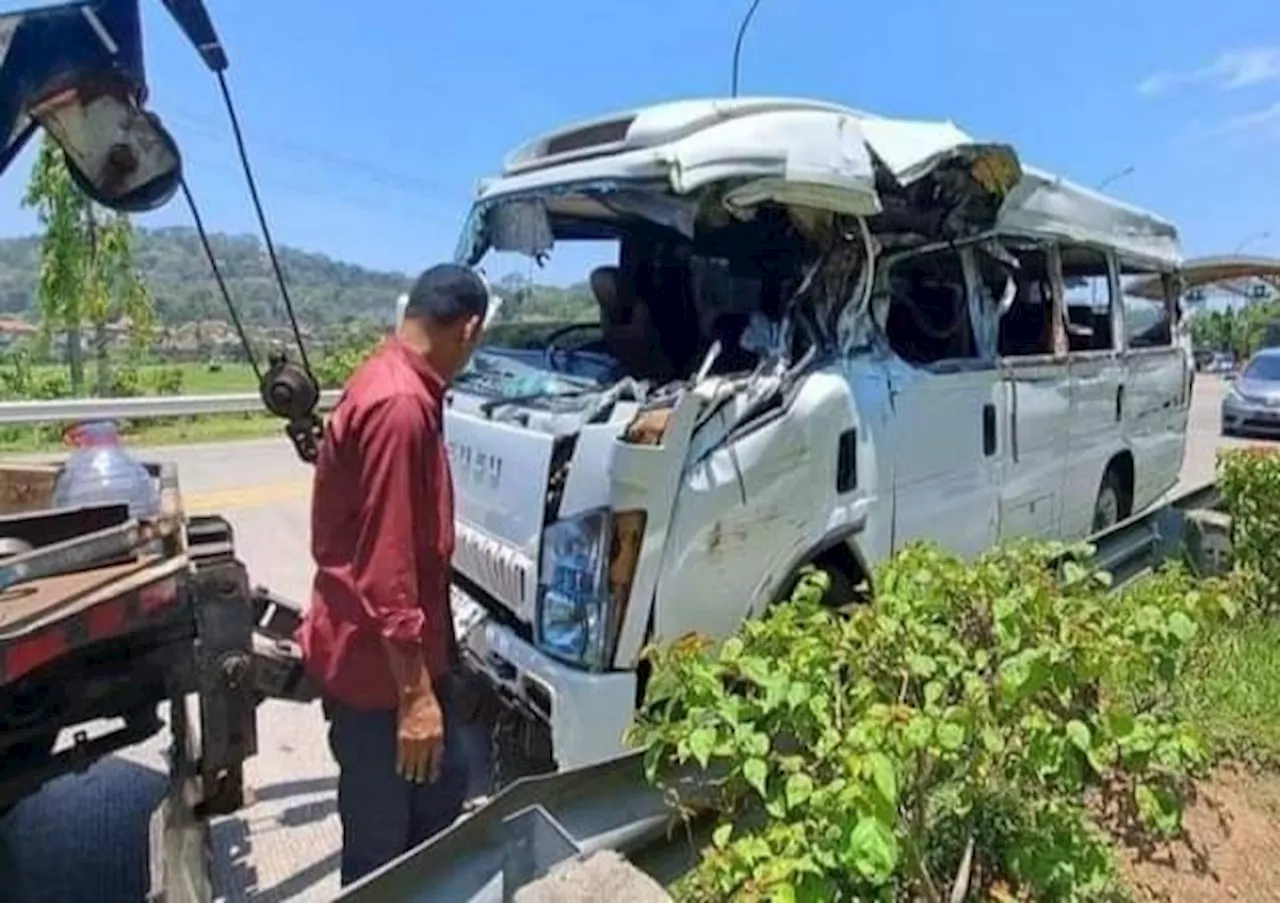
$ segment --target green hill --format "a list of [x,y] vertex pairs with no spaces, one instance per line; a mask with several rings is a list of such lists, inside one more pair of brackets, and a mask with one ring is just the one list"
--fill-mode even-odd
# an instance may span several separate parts
[[[384,322],[391,316],[396,296],[409,287],[410,274],[374,270],[316,253],[276,246],[300,321],[314,329],[361,320]],[[226,311],[195,230],[187,226],[136,231],[134,252],[136,262],[151,291],[162,324],[171,328],[196,321],[226,320]],[[242,318],[253,327],[281,326],[284,322],[277,289],[264,246],[256,236],[215,234],[209,236],[218,262]],[[34,323],[37,319],[36,288],[39,270],[39,241],[36,236],[0,239],[0,316],[15,315]],[[586,286],[523,286],[515,276],[499,281],[509,303],[504,319],[571,319],[594,309]]]

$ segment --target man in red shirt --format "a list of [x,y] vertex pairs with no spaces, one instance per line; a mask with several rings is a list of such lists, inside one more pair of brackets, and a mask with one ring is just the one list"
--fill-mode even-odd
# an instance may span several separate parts
[[412,848],[452,822],[460,814],[468,781],[463,727],[454,696],[456,646],[449,603],[449,578],[454,539],[452,482],[442,432],[444,391],[480,340],[489,300],[486,286],[472,270],[456,265],[440,265],[424,271],[410,293],[400,328],[351,376],[329,420],[316,467],[312,512],[312,552],[317,567],[311,603],[298,636],[309,675],[320,685],[330,726],[329,742],[339,768],[338,809],[343,829],[341,876],[344,886]]

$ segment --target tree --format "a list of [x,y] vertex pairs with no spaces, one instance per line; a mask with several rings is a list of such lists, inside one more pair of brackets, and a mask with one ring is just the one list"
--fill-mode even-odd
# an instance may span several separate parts
[[132,251],[133,231],[127,215],[101,210],[74,185],[59,146],[46,135],[43,139],[22,206],[35,208],[44,233],[41,239],[38,296],[42,344],[46,347],[57,332],[65,337],[72,392],[80,396],[84,391],[83,331],[87,323],[93,330],[97,393],[102,396],[110,391],[109,352],[109,324],[116,319],[125,320],[134,350],[145,348],[152,341],[155,320],[154,308],[145,285],[134,266]]

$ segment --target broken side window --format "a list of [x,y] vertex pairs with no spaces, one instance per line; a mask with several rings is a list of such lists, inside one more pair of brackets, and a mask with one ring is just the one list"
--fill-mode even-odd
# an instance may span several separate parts
[[1000,357],[1017,357],[1053,354],[1053,294],[1048,265],[1048,254],[1040,247],[1008,248],[1020,264],[1014,269],[984,253],[977,253],[979,276],[982,290],[989,298],[998,299],[1003,296],[1007,278],[1012,278],[1016,289],[1012,303],[999,319],[997,352]]
[[1069,352],[1109,351],[1114,348],[1112,321],[1112,297],[1107,253],[1101,250],[1085,246],[1063,244],[1060,249],[1061,273],[1063,282]]
[[[1168,347],[1173,344],[1173,330],[1178,297],[1177,278],[1172,274],[1162,273],[1156,268],[1148,265],[1122,260],[1120,264],[1121,295],[1128,348],[1139,348]],[[1148,283],[1153,275],[1160,275],[1161,297],[1147,297],[1145,292],[1140,295],[1129,290],[1132,286]]]
[[891,348],[900,358],[916,366],[925,366],[945,360],[975,359],[978,353],[971,321],[962,261],[959,251],[949,248],[908,258],[892,264],[887,276],[888,308],[885,320],[885,334]]

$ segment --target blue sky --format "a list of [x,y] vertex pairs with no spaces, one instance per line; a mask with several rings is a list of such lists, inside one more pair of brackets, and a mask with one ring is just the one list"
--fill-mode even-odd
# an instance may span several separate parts
[[[582,117],[663,100],[728,92],[732,39],[746,0],[647,0],[643,3],[529,2],[413,3],[406,0],[206,0],[232,61],[229,76],[276,241],[370,266],[413,271],[450,255],[477,178],[495,172],[505,152],[534,134]],[[996,0],[763,0],[744,45],[740,93],[815,96],[894,116],[949,119],[981,138],[1011,141],[1027,161],[1093,186],[1132,166],[1107,190],[1177,221],[1189,254],[1229,252],[1244,242],[1248,251],[1280,255],[1280,18],[1273,0],[1074,0],[1070,4]],[[184,150],[189,177],[210,228],[237,233],[256,230],[214,81],[155,0],[143,0],[153,107],[166,119]],[[0,236],[33,232],[34,217],[17,206],[29,166],[29,152],[0,180]],[[178,203],[139,219],[145,226],[187,223],[186,210]],[[548,271],[556,282],[582,278],[568,259]],[[1,2],[5,11],[29,4]]]

